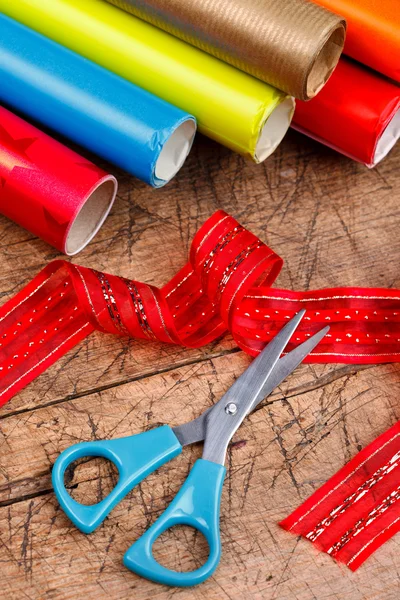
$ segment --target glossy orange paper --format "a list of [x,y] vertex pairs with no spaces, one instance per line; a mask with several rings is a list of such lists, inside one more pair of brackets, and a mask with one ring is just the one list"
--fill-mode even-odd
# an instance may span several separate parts
[[318,4],[339,14],[346,18],[348,27],[344,53],[348,55],[362,63],[399,82],[400,82],[400,0],[313,0]]

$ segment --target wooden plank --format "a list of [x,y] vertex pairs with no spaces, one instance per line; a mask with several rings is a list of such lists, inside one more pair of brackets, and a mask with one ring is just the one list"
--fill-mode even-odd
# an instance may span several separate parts
[[[50,488],[50,468],[59,452],[73,442],[135,433],[166,421],[175,424],[195,416],[222,394],[246,365],[248,358],[241,353],[230,357],[222,357],[120,386],[61,404],[4,419],[2,423],[2,507],[0,511],[0,556],[3,578],[3,594],[8,598],[39,598],[46,589],[48,597],[72,599],[83,593],[87,598],[170,598],[177,596],[187,598],[330,598],[346,596],[349,600],[393,598],[399,584],[396,566],[398,540],[389,541],[362,569],[363,576],[355,575],[306,543],[279,529],[277,523],[352,456],[398,418],[397,401],[400,389],[396,368],[392,366],[370,367],[361,371],[336,372],[337,378],[316,380],[316,370],[322,377],[327,367],[304,366],[288,380],[282,390],[251,415],[238,432],[227,458],[228,474],[223,497],[221,522],[224,553],[220,568],[208,583],[191,591],[169,590],[140,579],[125,570],[121,563],[123,552],[159,515],[177,491],[193,462],[200,454],[200,448],[194,447],[152,475],[127,497],[99,530],[89,537],[79,533],[60,510]],[[110,469],[100,469],[96,461],[90,460],[74,472],[69,483],[77,500],[98,501],[116,480]],[[200,545],[198,539],[182,532],[170,534],[159,549],[159,558],[176,568],[194,568]],[[32,498],[12,497],[12,493],[32,493]]]

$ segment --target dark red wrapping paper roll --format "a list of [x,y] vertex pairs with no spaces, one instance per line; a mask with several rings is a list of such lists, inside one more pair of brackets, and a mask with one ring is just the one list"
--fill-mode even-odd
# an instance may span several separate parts
[[344,564],[354,571],[378,548],[400,530],[400,424],[399,422],[365,448],[295,511],[280,524],[283,528],[312,542],[318,548]]
[[379,163],[388,153],[400,136],[400,87],[361,65],[342,57],[333,75],[317,96],[308,102],[297,101],[292,126],[301,132],[355,160],[371,167]]
[[219,211],[206,221],[193,240],[189,261],[171,281],[161,288],[60,261],[52,262],[0,310],[0,406],[94,330],[120,335],[195,347],[208,344],[229,329],[240,348],[255,356],[295,313],[304,307],[308,311],[288,347],[288,351],[329,323],[330,331],[319,345],[307,358],[308,362],[378,363],[400,361],[400,290],[373,288],[340,288],[301,292],[271,288],[283,264],[281,259],[260,240],[223,211]]
[[82,250],[98,231],[107,216],[115,197],[117,186],[116,179],[38,129],[0,106],[0,212],[65,254],[73,255]]

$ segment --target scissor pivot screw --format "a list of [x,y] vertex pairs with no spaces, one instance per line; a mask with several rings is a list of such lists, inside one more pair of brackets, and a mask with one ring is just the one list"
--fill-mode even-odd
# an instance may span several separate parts
[[225,412],[230,415],[235,415],[237,411],[237,406],[236,404],[231,402],[232,403],[228,403],[225,408]]

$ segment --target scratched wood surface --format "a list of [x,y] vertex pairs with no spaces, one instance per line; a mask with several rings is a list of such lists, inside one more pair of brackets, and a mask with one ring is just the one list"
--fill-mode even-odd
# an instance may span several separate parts
[[[77,532],[59,508],[51,488],[50,470],[59,452],[76,441],[124,436],[163,423],[178,424],[197,415],[220,397],[251,360],[236,348],[229,335],[198,351],[93,334],[0,410],[0,597],[7,599],[118,599],[303,600],[393,600],[399,598],[399,536],[389,541],[355,575],[306,543],[282,530],[276,525],[362,448],[400,418],[400,366],[392,365],[362,367],[337,365],[302,366],[251,415],[238,432],[228,454],[221,520],[223,555],[219,569],[207,583],[190,590],[169,589],[138,578],[122,566],[123,551],[159,516],[180,486],[201,449],[195,446],[148,478],[119,505],[100,529],[89,537]],[[276,154],[259,167],[199,136],[191,156],[177,178],[163,190],[153,190],[117,171],[121,188],[111,216],[92,244],[74,260],[78,264],[161,285],[185,263],[193,233],[215,209],[224,208],[276,250],[286,262],[278,285],[298,289],[352,285],[400,287],[399,261],[400,251],[400,146],[377,168],[371,171],[291,131]],[[4,218],[0,219],[1,301],[8,299],[50,260],[57,256],[54,250]],[[157,557],[170,568],[194,569],[208,555],[203,541],[189,530],[171,530],[156,546]],[[68,484],[76,499],[95,502],[116,484],[116,473],[110,466],[94,458],[68,472]]]

